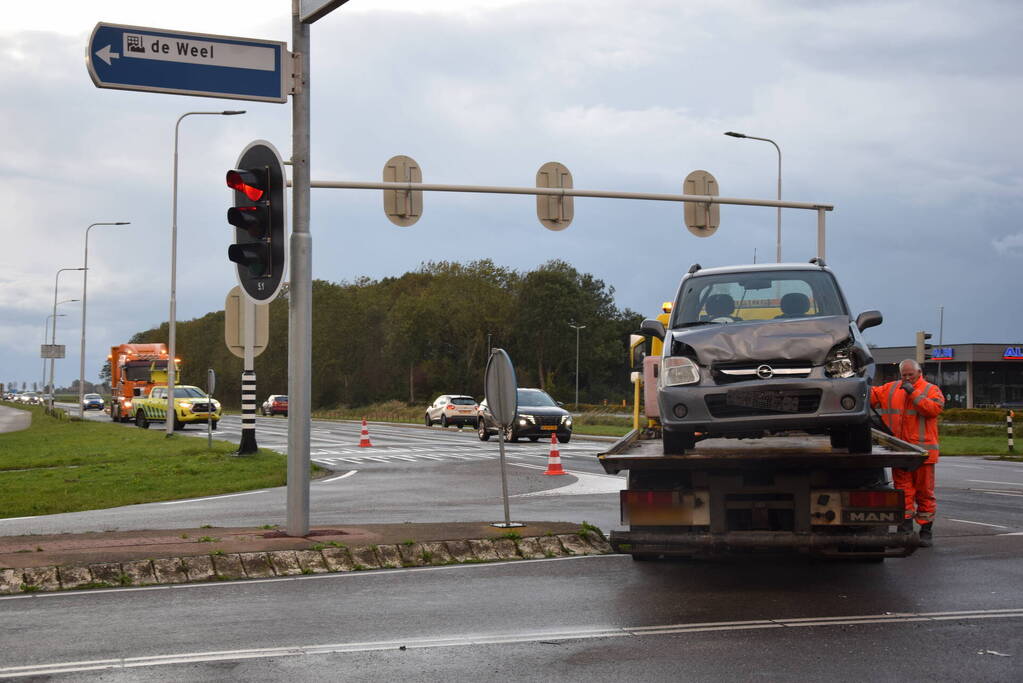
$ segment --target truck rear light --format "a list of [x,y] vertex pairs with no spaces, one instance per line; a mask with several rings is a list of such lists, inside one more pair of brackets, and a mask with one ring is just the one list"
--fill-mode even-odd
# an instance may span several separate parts
[[900,507],[903,503],[902,491],[853,491],[849,493],[849,506],[860,508],[883,508]]
[[447,410],[454,410],[454,405],[452,404],[448,404],[446,407]]

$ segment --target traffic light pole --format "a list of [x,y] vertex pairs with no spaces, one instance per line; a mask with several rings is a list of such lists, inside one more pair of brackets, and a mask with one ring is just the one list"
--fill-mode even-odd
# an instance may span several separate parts
[[255,426],[256,400],[256,375],[254,369],[254,349],[256,334],[256,304],[244,296],[240,305],[245,306],[244,325],[244,342],[241,403],[242,417],[242,428],[238,455],[248,455],[256,453],[258,449]]
[[294,71],[292,165],[293,189],[293,215],[290,245],[289,332],[289,419],[287,485],[287,532],[289,536],[306,536],[309,531],[309,502],[311,409],[311,345],[312,291],[310,215],[310,91],[309,77],[310,26],[300,20],[300,0],[292,0],[292,46]]

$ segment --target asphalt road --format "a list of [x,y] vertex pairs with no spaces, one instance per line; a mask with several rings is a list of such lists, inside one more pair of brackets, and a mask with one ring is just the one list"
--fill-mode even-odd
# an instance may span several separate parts
[[[53,675],[52,680],[299,680],[552,680],[780,679],[785,680],[1021,680],[1023,667],[1023,465],[949,456],[938,464],[936,546],[880,565],[765,558],[637,563],[624,556],[593,557],[74,593],[0,597],[0,675]],[[496,442],[480,443],[472,432],[372,425],[373,449],[359,449],[357,423],[314,423],[313,458],[337,472],[313,484],[311,514],[314,524],[497,519],[501,514]],[[617,488],[623,480],[604,475],[593,457],[605,444],[575,440],[561,449],[569,477],[544,477],[548,445],[508,444],[512,518],[590,521],[608,530],[617,526]],[[0,522],[1,534],[97,529],[282,523],[284,507],[283,489],[232,496]],[[285,420],[259,418],[259,444],[272,447],[286,443]],[[232,418],[226,418],[218,437],[235,434]]]

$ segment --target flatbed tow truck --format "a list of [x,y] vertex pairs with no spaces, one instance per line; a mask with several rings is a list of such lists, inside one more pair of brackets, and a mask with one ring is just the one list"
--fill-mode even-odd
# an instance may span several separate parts
[[827,437],[802,434],[769,436],[757,439],[707,439],[680,455],[664,454],[659,429],[633,429],[598,458],[607,473],[628,472],[628,487],[620,493],[622,522],[629,530],[611,532],[611,546],[636,560],[746,553],[798,553],[827,557],[875,561],[911,555],[919,545],[917,533],[897,531],[903,519],[903,491],[891,488],[884,468],[917,469],[928,456],[920,448],[874,429],[872,452],[855,454],[832,446]]

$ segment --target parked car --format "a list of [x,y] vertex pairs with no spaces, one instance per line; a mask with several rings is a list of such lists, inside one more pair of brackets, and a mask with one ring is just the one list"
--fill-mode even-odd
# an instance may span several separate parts
[[271,416],[279,414],[286,416],[288,415],[288,396],[284,395],[270,395],[263,403],[261,408],[263,416]]
[[[527,438],[534,442],[542,437],[549,438],[552,433],[556,433],[559,443],[569,443],[572,433],[572,415],[545,392],[535,388],[517,388],[517,411],[512,426],[505,430],[505,440],[514,442],[521,438]],[[492,434],[497,434],[500,429],[485,400],[479,406],[478,438],[482,441],[487,441]]]
[[720,437],[755,438],[768,433],[797,430],[830,435],[832,444],[860,454],[871,450],[869,390],[875,374],[875,362],[860,332],[883,322],[880,312],[870,309],[853,318],[833,273],[816,259],[809,264],[774,264],[704,269],[695,264],[681,281],[667,328],[657,320],[644,320],[642,331],[664,340],[657,391],[665,454],[677,454],[694,447],[697,438]]
[[93,393],[88,393],[83,396],[83,401],[82,406],[83,410],[87,410],[96,409],[102,411],[104,410],[105,406],[103,398],[99,394]]
[[450,425],[471,425],[474,429],[477,425],[478,413],[478,406],[475,400],[471,396],[461,395],[441,395],[426,409],[424,421],[427,427],[437,423],[446,428]]

